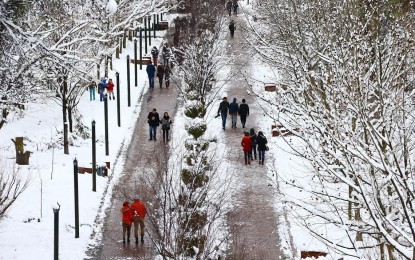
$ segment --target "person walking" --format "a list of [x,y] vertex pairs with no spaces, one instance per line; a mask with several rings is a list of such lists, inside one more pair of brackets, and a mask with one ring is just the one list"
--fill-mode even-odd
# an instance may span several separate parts
[[242,99],[242,104],[239,105],[239,110],[240,120],[243,128],[245,128],[246,120],[247,116],[249,116],[249,107],[245,102],[247,101],[244,99]]
[[[252,147],[251,156],[253,153],[253,157],[256,161],[257,157],[257,134],[255,132],[254,128],[251,128],[250,130],[250,134],[252,142]],[[251,157],[252,159],[252,156]]]
[[154,65],[153,65],[151,61],[150,61],[148,65],[147,66],[146,71],[148,76],[149,82],[149,86],[150,88],[154,88],[154,78],[156,69]]
[[104,96],[105,90],[107,87],[106,79],[104,78],[103,77],[98,85],[98,91],[100,95],[100,101],[104,101]]
[[249,164],[250,166],[251,162],[250,164],[252,157],[251,153],[252,147],[252,140],[251,140],[249,132],[244,132],[244,135],[241,141],[241,145],[243,148],[245,163],[245,165]]
[[144,234],[145,228],[144,219],[147,213],[146,207],[144,203],[141,201],[139,196],[135,194],[134,201],[131,206],[134,216],[134,234],[136,241],[135,243],[138,244],[138,225],[140,225],[140,229],[141,243],[144,243]]
[[156,46],[153,46],[152,51],[151,49],[151,53],[153,61],[154,66],[156,66],[157,68],[158,64],[158,58],[159,52]]
[[123,237],[123,244],[127,243],[126,242],[125,236],[127,233],[127,241],[129,244],[130,240],[131,228],[133,220],[133,210],[130,208],[128,200],[123,203],[123,207],[121,208],[122,216]]
[[97,85],[96,85],[95,81],[91,81],[89,85],[88,86],[89,93],[90,99],[90,101],[95,100],[95,93]]
[[111,95],[113,100],[114,99],[115,101],[114,90],[114,84],[112,80],[113,79],[109,79],[108,83],[107,84],[107,91],[109,99],[111,100]]
[[234,32],[236,28],[235,24],[233,20],[231,20],[229,26],[230,34],[232,39],[234,36]]
[[160,123],[159,115],[156,110],[155,107],[148,115],[149,132],[150,136],[149,140],[153,140],[156,141],[156,130]]
[[223,130],[225,130],[227,115],[229,107],[229,102],[227,101],[227,97],[223,97],[223,101],[220,103],[219,107],[216,118],[217,117],[220,115],[222,120],[222,124]]
[[264,136],[262,131],[259,131],[258,134],[257,139],[256,139],[258,151],[259,159],[259,164],[265,165],[264,164],[265,153],[267,146],[267,138]]
[[170,55],[170,49],[167,44],[166,42],[163,46],[162,50],[163,62],[163,63],[165,67],[168,66]]
[[165,82],[166,88],[169,88],[170,80],[170,78],[172,74],[171,68],[167,65],[168,66],[165,66],[164,70]]
[[159,85],[161,89],[162,87],[162,86],[165,70],[164,71],[164,66],[161,64],[160,63],[157,67],[157,71],[156,75],[159,80]]
[[235,98],[234,98],[232,103],[229,106],[229,113],[231,116],[232,128],[235,129],[236,129],[236,126],[238,113],[239,107],[237,102],[236,104],[237,99]]
[[232,5],[233,9],[233,12],[235,16],[237,15],[238,5],[238,4],[237,0],[234,0]]
[[229,0],[226,4],[226,8],[228,12],[229,16],[231,16],[232,11],[232,7],[233,5],[231,0]]
[[169,141],[169,134],[170,126],[172,123],[172,122],[168,113],[169,112],[164,112],[164,114],[160,121],[161,126],[162,124],[163,138],[163,142],[168,141]]

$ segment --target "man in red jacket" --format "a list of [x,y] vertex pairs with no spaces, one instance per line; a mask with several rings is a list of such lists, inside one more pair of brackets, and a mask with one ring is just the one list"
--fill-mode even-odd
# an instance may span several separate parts
[[251,153],[252,147],[252,141],[249,133],[247,132],[245,132],[241,142],[241,146],[243,147],[245,161],[245,165],[250,164],[251,158],[252,157]]
[[136,244],[138,244],[138,226],[140,223],[140,227],[141,243],[144,243],[144,229],[145,231],[144,219],[147,213],[145,204],[141,201],[138,195],[135,195],[134,200],[136,200],[132,203],[131,207],[134,213],[133,212],[134,218],[134,233],[136,240]]

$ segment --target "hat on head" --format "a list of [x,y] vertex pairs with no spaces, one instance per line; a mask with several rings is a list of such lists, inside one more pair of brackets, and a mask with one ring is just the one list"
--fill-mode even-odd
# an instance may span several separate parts
[[263,135],[263,132],[261,131],[258,132],[259,135]]
[[126,200],[123,204],[123,206],[128,206],[129,204],[128,200],[127,202]]
[[227,97],[223,97],[224,100],[228,98]]
[[135,200],[139,200],[141,198],[137,195],[135,195],[134,198]]

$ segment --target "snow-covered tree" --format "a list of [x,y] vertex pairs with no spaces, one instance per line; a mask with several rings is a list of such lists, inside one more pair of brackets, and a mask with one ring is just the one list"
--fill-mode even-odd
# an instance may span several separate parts
[[[288,1],[270,0],[257,5],[258,15],[251,18],[251,42],[260,43],[255,48],[272,67],[278,87],[275,95],[258,93],[264,109],[275,121],[295,134],[295,143],[292,147],[296,154],[309,162],[314,174],[304,181],[292,179],[286,181],[309,195],[296,199],[288,199],[289,203],[304,210],[296,210],[302,223],[311,233],[337,252],[358,258],[379,259],[415,259],[414,180],[415,139],[413,98],[414,92],[414,27],[412,22],[414,18],[413,1],[326,1],[322,0],[302,1]],[[338,236],[321,232],[323,226],[337,231]]]

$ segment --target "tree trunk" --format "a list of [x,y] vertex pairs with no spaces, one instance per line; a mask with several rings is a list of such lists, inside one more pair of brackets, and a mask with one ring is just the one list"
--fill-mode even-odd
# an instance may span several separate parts
[[73,133],[73,127],[72,112],[72,107],[70,106],[68,106],[68,114],[69,128],[69,132],[72,133]]
[[30,152],[28,151],[24,152],[24,148],[23,137],[16,137],[14,141],[12,138],[12,140],[15,146],[16,154],[16,163],[20,165],[29,165]]

